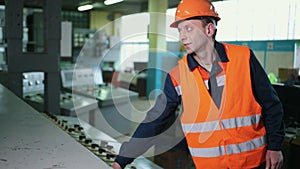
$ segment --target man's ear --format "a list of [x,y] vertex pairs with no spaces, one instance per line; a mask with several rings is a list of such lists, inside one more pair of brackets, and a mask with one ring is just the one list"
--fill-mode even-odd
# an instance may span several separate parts
[[213,23],[208,23],[206,26],[207,35],[211,37],[214,35],[215,31],[215,27]]

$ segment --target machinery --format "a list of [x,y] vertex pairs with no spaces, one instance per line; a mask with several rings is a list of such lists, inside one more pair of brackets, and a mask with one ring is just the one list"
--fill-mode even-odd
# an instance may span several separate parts
[[102,131],[115,138],[122,136],[127,135],[131,132],[132,125],[131,116],[132,116],[131,111],[131,101],[137,99],[138,93],[111,85],[103,82],[102,73],[99,69],[95,69],[83,68],[79,69],[73,69],[63,70],[61,73],[61,77],[65,84],[73,84],[70,86],[68,85],[64,86],[64,90],[79,95],[93,99],[96,99],[99,107],[94,115],[93,121],[90,122],[94,127]]
[[[0,127],[6,129],[1,131],[0,148],[0,168],[12,169],[17,168],[28,168],[32,169],[49,168],[59,168],[72,169],[76,168],[103,169],[109,169],[111,164],[120,148],[120,144],[116,140],[90,125],[86,122],[75,117],[47,114],[38,112],[23,101],[9,90],[0,84],[0,96],[6,99],[0,99],[1,112]],[[138,158],[130,165],[125,169],[162,169],[144,157]]]
[[[94,111],[98,108],[96,100],[82,96],[62,91],[60,94],[60,113],[61,115],[72,116],[77,116],[82,118],[86,117],[85,118],[86,121],[90,121],[90,119],[93,115]],[[43,108],[44,98],[44,73],[42,72],[26,72],[28,73],[23,73],[23,97],[26,102],[41,112],[44,112]]]
[[[55,116],[47,114],[44,114],[48,119],[58,126],[67,133],[79,143],[85,147],[108,165],[111,166],[113,163],[119,151],[121,144],[116,140],[108,135],[100,131],[84,121],[77,118],[64,116]],[[147,159],[143,157],[139,157],[132,163],[125,168],[128,169],[138,169],[136,168],[145,169],[162,169],[152,162]]]

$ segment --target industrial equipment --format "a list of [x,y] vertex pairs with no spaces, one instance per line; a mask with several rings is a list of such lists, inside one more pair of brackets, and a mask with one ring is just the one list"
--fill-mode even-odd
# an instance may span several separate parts
[[94,119],[91,123],[98,129],[102,131],[115,138],[126,135],[130,134],[133,122],[131,121],[132,113],[131,114],[132,108],[131,102],[138,98],[138,93],[128,90],[122,88],[116,87],[111,84],[104,83],[103,80],[101,71],[98,69],[79,68],[75,69],[62,70],[61,74],[63,80],[65,84],[72,84],[72,86],[64,85],[64,90],[79,95],[97,100],[99,108],[95,114]]
[[[60,114],[62,115],[73,116],[78,116],[84,118],[84,116],[86,121],[90,121],[90,119],[93,115],[95,111],[98,107],[97,104],[97,100],[78,95],[62,91],[61,90],[60,97]],[[28,73],[23,73],[23,97],[26,102],[41,112],[44,112],[43,106],[44,100],[44,73],[42,72],[26,72]]]
[[[0,168],[12,169],[17,168],[28,168],[32,169],[49,168],[61,168],[72,169],[76,168],[103,169],[109,169],[112,162],[119,151],[120,145],[116,140],[90,125],[86,122],[75,117],[54,115],[50,113],[42,113],[38,112],[6,88],[0,84],[0,96],[6,99],[0,99],[1,114],[0,123],[0,127],[6,130],[1,130],[0,149]],[[125,168],[127,169],[162,169],[144,157],[139,157],[130,165]]]

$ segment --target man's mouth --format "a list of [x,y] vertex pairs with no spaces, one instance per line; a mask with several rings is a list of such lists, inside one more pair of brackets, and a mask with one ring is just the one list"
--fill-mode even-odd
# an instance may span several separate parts
[[183,45],[185,46],[184,47],[187,49],[191,48],[189,47],[190,45],[190,43],[187,43]]

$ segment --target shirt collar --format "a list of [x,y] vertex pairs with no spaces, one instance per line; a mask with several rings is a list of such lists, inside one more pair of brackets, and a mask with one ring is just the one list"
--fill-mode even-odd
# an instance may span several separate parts
[[[215,41],[215,48],[218,54],[219,58],[221,62],[228,62],[229,60],[226,53],[224,45],[219,42]],[[187,59],[188,64],[190,71],[194,70],[195,68],[199,66],[198,62],[194,59],[193,54],[188,54]]]

